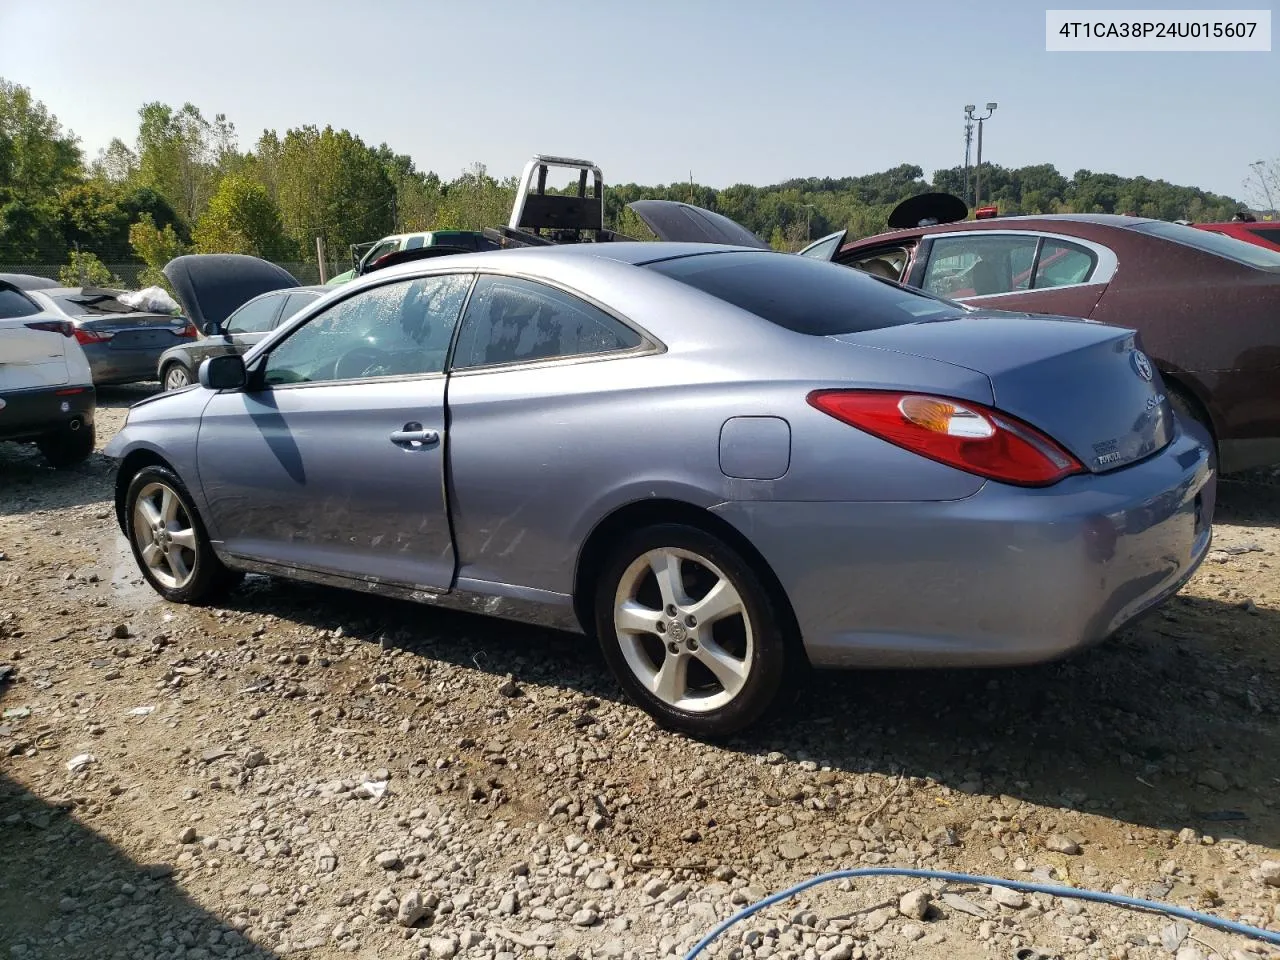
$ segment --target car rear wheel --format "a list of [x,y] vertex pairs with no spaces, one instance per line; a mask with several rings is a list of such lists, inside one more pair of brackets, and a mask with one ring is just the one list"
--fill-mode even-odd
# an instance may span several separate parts
[[85,461],[95,450],[96,436],[94,426],[90,423],[75,430],[64,428],[39,438],[36,442],[37,447],[50,465],[57,469],[66,469]]
[[1210,466],[1216,470],[1218,465],[1218,455],[1216,437],[1212,423],[1207,413],[1199,403],[1191,397],[1187,391],[1166,381],[1166,390],[1171,404],[1180,416],[1193,422],[1204,434],[1210,450]]
[[664,524],[637,531],[620,544],[600,577],[596,601],[596,630],[606,660],[626,693],[662,725],[699,737],[722,737],[738,732],[760,719],[776,700],[786,674],[789,643],[784,620],[770,592],[746,560],[722,540],[698,528],[681,524]]
[[182,389],[190,385],[193,381],[190,370],[182,363],[175,362],[166,367],[162,380],[164,390],[169,391]]
[[242,579],[242,574],[227,569],[216,556],[186,488],[172,470],[159,466],[147,466],[131,479],[125,498],[126,535],[139,568],[151,586],[167,600],[180,603],[201,603],[218,598]]

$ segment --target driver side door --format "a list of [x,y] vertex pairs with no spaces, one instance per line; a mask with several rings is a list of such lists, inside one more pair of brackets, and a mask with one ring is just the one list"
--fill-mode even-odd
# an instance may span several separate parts
[[263,564],[439,591],[451,588],[455,566],[445,482],[445,357],[473,278],[469,275],[439,275],[391,282],[357,292],[306,319],[252,360],[248,387],[215,395],[203,412],[196,449],[199,475],[208,508],[209,533],[232,555]]

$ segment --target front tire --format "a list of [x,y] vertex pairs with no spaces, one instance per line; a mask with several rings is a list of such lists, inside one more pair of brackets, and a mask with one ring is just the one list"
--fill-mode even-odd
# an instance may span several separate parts
[[595,600],[595,628],[605,658],[624,691],[662,726],[702,738],[727,737],[756,723],[775,703],[794,655],[785,618],[768,588],[746,560],[726,542],[699,528],[673,523],[644,528],[623,539],[602,572]]
[[139,568],[151,586],[167,600],[178,603],[199,604],[220,598],[244,576],[225,567],[214,553],[207,533],[194,507],[191,496],[180,479],[166,467],[146,466],[131,479],[125,498],[125,533]]
[[95,451],[96,435],[93,424],[88,424],[74,431],[65,428],[37,439],[36,445],[49,464],[56,469],[67,469],[85,461]]

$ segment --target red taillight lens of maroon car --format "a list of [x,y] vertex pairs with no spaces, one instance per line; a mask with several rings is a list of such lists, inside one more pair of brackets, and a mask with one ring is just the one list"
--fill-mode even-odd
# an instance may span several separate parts
[[69,321],[38,321],[26,323],[25,326],[30,329],[56,333],[69,338],[73,336],[75,331],[74,325]]
[[809,393],[807,400],[815,408],[839,420],[914,453],[970,473],[1001,482],[1021,486],[1047,486],[1085,470],[1082,464],[1053,440],[1023,422],[979,404],[942,397],[896,391],[822,390]]
[[193,321],[187,320],[186,323],[175,335],[181,338],[196,338],[200,335]]

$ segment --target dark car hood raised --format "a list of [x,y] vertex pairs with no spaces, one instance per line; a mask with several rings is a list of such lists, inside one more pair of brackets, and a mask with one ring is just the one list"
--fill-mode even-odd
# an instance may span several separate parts
[[187,317],[202,329],[209,323],[221,324],[240,306],[259,294],[274,290],[300,286],[299,280],[283,268],[256,257],[236,254],[193,254],[174,258],[163,269],[164,276],[170,281]]
[[769,245],[743,226],[728,218],[703,208],[676,201],[647,199],[631,202],[629,207],[661,241],[711,243],[770,250]]

